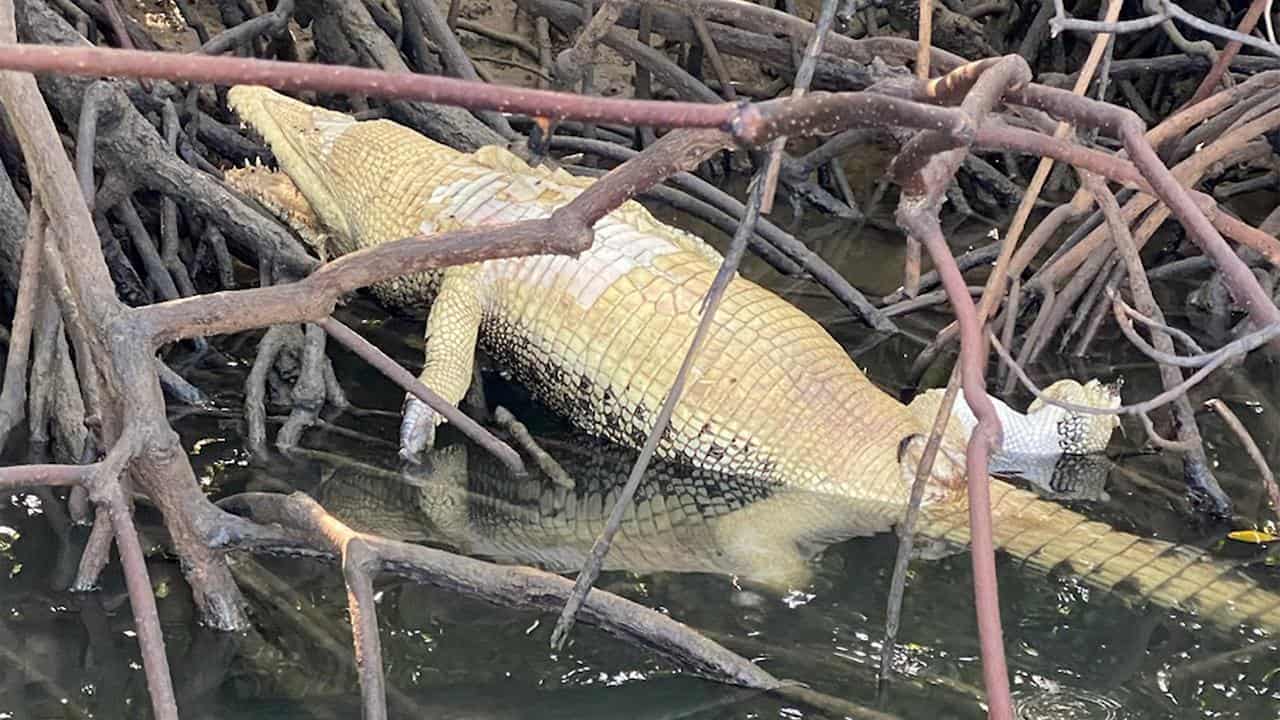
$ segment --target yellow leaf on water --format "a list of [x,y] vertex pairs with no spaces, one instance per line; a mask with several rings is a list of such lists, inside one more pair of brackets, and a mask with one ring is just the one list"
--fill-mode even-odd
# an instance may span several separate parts
[[1228,537],[1233,540],[1255,544],[1263,544],[1275,541],[1280,538],[1276,536],[1260,530],[1241,530],[1229,533]]

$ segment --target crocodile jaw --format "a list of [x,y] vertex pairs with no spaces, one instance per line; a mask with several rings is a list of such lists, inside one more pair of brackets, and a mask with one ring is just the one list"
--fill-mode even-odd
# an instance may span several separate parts
[[344,132],[356,125],[356,120],[349,115],[308,105],[260,86],[237,85],[229,90],[227,100],[229,106],[241,120],[260,135],[273,152],[281,169],[293,180],[325,227],[344,233],[347,238],[355,237],[354,225],[346,214],[337,189],[332,186],[333,170],[328,161],[335,144]]

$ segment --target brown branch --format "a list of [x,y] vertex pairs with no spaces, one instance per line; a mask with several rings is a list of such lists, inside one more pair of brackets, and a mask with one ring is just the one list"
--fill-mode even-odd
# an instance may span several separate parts
[[[785,34],[797,46],[808,41],[814,30],[813,24],[798,17],[765,6],[728,0],[679,0],[680,7],[700,14],[709,20],[725,23],[766,35]],[[904,65],[916,60],[917,44],[914,40],[894,37],[873,37],[857,40],[836,33],[829,38],[829,51],[862,64],[870,64],[878,57],[891,64]],[[966,60],[954,54],[934,47],[930,49],[931,65],[937,70],[945,73],[965,64]],[[642,0],[644,4],[659,7],[668,0]]]
[[[453,265],[534,254],[574,254],[590,247],[592,225],[628,198],[675,172],[690,169],[730,141],[726,134],[705,130],[669,133],[642,154],[618,168],[545,218],[514,223],[398,240],[348,254],[324,266],[301,281],[262,288],[226,291],[132,309],[130,317],[155,346],[187,337],[236,332],[272,324],[317,321],[330,315],[339,296],[390,278]],[[242,312],[246,306],[258,309],[253,315]]]
[[327,362],[325,351],[326,334],[316,324],[308,323],[302,329],[299,368],[290,395],[291,409],[287,420],[277,433],[276,448],[286,449],[298,445],[305,429],[318,423],[320,412],[323,408],[326,394],[324,375],[322,368]]
[[12,323],[12,332],[8,347],[2,389],[0,393],[0,448],[3,448],[11,430],[20,423],[24,416],[27,397],[28,369],[34,316],[40,277],[40,267],[44,249],[46,217],[37,197],[32,202],[28,217],[28,227],[20,267],[16,301]]
[[[194,542],[193,515],[206,501],[174,433],[168,426],[151,346],[128,325],[128,311],[115,295],[94,225],[51,117],[32,76],[22,73],[0,73],[0,96],[21,144],[33,185],[49,215],[67,271],[67,291],[92,332],[77,349],[77,360],[101,367],[105,381],[97,421],[101,423],[102,446],[109,447],[122,435],[124,425],[131,425],[144,446],[134,459],[131,476],[162,512],[177,549],[185,557],[184,569],[197,603],[209,623],[216,627],[244,627],[247,623],[237,590],[223,562],[202,542]],[[13,3],[0,1],[0,41],[15,41]],[[163,694],[156,690],[152,696],[155,703]],[[139,608],[144,600],[134,598]]]
[[[1040,156],[1051,165],[1054,160],[1103,175],[1109,180],[1138,189],[1147,194],[1154,194],[1146,180],[1134,165],[1123,157],[1106,153],[1056,135],[1052,136],[1009,126],[994,119],[978,129],[973,144],[975,148],[986,150],[1009,150],[1035,156]],[[1034,196],[1035,180],[1033,175],[1032,183],[1028,187],[1026,196]]]
[[[1125,263],[1130,290],[1137,304],[1137,310],[1158,323],[1164,324],[1163,314],[1155,300],[1140,257],[1127,224],[1122,217],[1120,208],[1115,196],[1100,177],[1091,173],[1081,172],[1082,182],[1103,212],[1117,252]],[[1218,512],[1227,513],[1231,503],[1212,475],[1190,401],[1184,394],[1175,399],[1175,415],[1179,443],[1188,448],[1183,460],[1187,477],[1208,495]],[[1175,367],[1160,365],[1162,385],[1168,390],[1178,387],[1183,379],[1182,372]],[[1173,353],[1173,340],[1168,334],[1157,330],[1153,332],[1153,345],[1163,353]]]
[[[540,59],[540,48],[519,34],[504,32],[487,26],[479,22],[463,18],[456,18],[447,24],[452,28],[476,34],[502,44],[509,45],[535,60]],[[458,2],[453,2],[449,8],[453,11]]]
[[899,208],[899,223],[909,232],[917,237],[928,250],[950,299],[960,328],[961,340],[960,371],[965,399],[979,421],[971,435],[966,454],[971,535],[971,552],[984,681],[990,717],[996,720],[1012,720],[1013,716],[1003,644],[992,534],[988,464],[989,448],[1001,446],[1001,428],[990,398],[985,392],[983,339],[976,309],[934,216]]
[[1256,467],[1267,494],[1273,512],[1280,513],[1280,489],[1277,485],[1274,474],[1253,438],[1236,415],[1225,402],[1220,399],[1215,398],[1206,401],[1205,405],[1217,413],[1237,437]]
[[356,664],[359,669],[361,691],[365,720],[387,720],[386,686],[376,611],[376,602],[372,579],[380,560],[376,551],[361,538],[352,536],[349,530],[337,527],[337,523],[327,522],[320,527],[335,548],[340,548],[343,575],[348,589],[348,604],[355,647]]
[[[1227,69],[1242,47],[1242,43],[1237,40],[1230,40],[1219,54],[1213,65],[1187,104],[1189,106],[1197,104],[1212,95]],[[1265,8],[1270,4],[1268,0],[1253,0],[1237,27],[1237,32],[1246,35],[1250,34],[1256,26],[1258,21],[1262,16]]]
[[268,377],[290,333],[296,334],[296,327],[277,325],[268,329],[259,341],[252,366],[245,379],[245,386],[243,406],[247,426],[246,441],[252,454],[260,456],[267,451],[266,402]]
[[153,589],[147,571],[145,557],[132,518],[132,504],[123,489],[120,477],[140,447],[131,435],[125,435],[97,467],[87,485],[90,497],[94,501],[100,518],[105,512],[113,528],[133,612],[134,624],[156,720],[178,720],[178,713]]
[[104,10],[113,34],[119,47],[127,49],[132,49],[134,45],[125,25],[124,17],[116,0],[102,0],[102,6]]
[[69,487],[86,482],[96,469],[96,465],[63,465],[29,464],[0,468],[0,488],[7,492],[36,486]]
[[702,48],[711,62],[724,99],[731,102],[737,100],[737,94],[733,85],[732,78],[714,41],[710,34],[706,21],[696,14],[691,14],[690,20]]
[[967,141],[974,131],[959,114],[944,108],[929,107],[884,96],[853,93],[813,95],[800,100],[776,100],[746,105],[647,101],[593,97],[472,82],[449,78],[346,67],[227,57],[198,57],[157,52],[25,44],[0,44],[0,68],[93,77],[112,75],[196,82],[257,84],[284,90],[306,89],[330,93],[360,93],[370,96],[424,101],[468,108],[527,113],[536,116],[663,127],[720,128],[730,132],[737,141],[750,145],[759,145],[779,136],[837,132],[852,127],[877,127],[887,122],[913,128],[927,128]]
[[[796,77],[791,97],[797,99],[804,97],[808,91],[816,68],[817,59],[821,54],[826,37],[830,34],[835,16],[837,0],[823,0],[816,28],[808,43]],[[782,155],[788,139],[783,136],[775,139],[771,144],[767,165],[769,171],[765,177],[760,214],[766,215],[772,212],[779,173],[782,167]],[[699,17],[698,21],[705,30],[705,25]]]
[[[1159,198],[1187,230],[1188,234],[1221,271],[1234,295],[1259,326],[1280,322],[1280,311],[1261,287],[1250,270],[1234,252],[1197,206],[1189,193],[1159,158],[1145,136],[1145,126],[1132,112],[1065,92],[1037,86],[1029,86],[1012,99],[1018,103],[1044,110],[1058,117],[1116,134],[1123,142],[1132,160],[1146,178]],[[1280,349],[1280,340],[1273,345]]]
[[[461,45],[446,16],[441,13],[437,3],[432,0],[402,0],[400,4],[403,14],[405,7],[411,7],[410,12],[416,13],[423,27],[434,42],[447,69],[455,76],[465,80],[477,81],[480,79],[472,62]],[[512,129],[504,116],[499,113],[486,112],[482,114],[483,121],[504,137],[515,137],[516,133]]]
[[919,0],[918,13],[919,11],[916,63],[916,77],[922,80],[928,80],[930,72],[932,33],[933,0]]
[[[940,135],[925,131],[908,142],[894,162],[894,172],[904,189],[897,213],[898,224],[928,250],[952,304],[961,338],[960,377],[966,401],[979,421],[971,434],[966,455],[966,468],[971,530],[971,556],[984,681],[991,719],[1012,720],[1013,714],[1002,635],[992,533],[988,465],[989,450],[1001,446],[1001,426],[994,407],[985,390],[984,371],[986,353],[983,341],[983,324],[936,217],[945,191],[968,151],[964,147],[923,158],[925,151],[937,145]],[[1009,56],[994,62],[968,64],[932,82],[914,84],[927,98],[942,99],[964,91],[961,109],[975,126],[979,126],[1002,98],[1030,81],[1031,70],[1020,56]]]
[[295,0],[280,0],[274,9],[270,11],[227,29],[203,43],[199,49],[200,53],[213,56],[244,45],[263,35],[274,35],[280,33],[288,24],[294,12]]
[[733,116],[736,106],[642,101],[594,97],[461,80],[447,77],[388,72],[361,68],[219,56],[199,57],[172,53],[26,44],[0,44],[0,68],[32,72],[51,72],[82,77],[121,76],[223,84],[239,83],[261,85],[281,90],[311,90],[327,93],[361,93],[373,97],[423,101],[444,105],[601,122],[615,122],[662,127],[724,127]]
[[890,674],[899,627],[902,601],[905,593],[905,583],[913,546],[915,529],[925,488],[928,484],[936,458],[952,414],[952,407],[961,387],[959,366],[954,366],[933,423],[912,484],[907,508],[904,518],[897,526],[898,544],[888,598],[884,639],[882,644],[877,682],[878,689],[883,690]]
[[[1144,346],[1145,342],[1135,333],[1131,334],[1132,320],[1136,320],[1151,328],[1158,329],[1169,334],[1172,338],[1181,342],[1194,353],[1204,355],[1205,351],[1188,333],[1172,326],[1158,322],[1138,312],[1126,303],[1113,290],[1108,289],[1107,294],[1111,298],[1117,321],[1121,328],[1132,341],[1136,337],[1135,344],[1149,354],[1160,352],[1149,346]],[[1192,358],[1181,356],[1155,357],[1160,362],[1187,367],[1198,367],[1204,363],[1203,359]]]
[[1260,253],[1273,267],[1280,268],[1280,242],[1273,236],[1262,231],[1235,217],[1222,209],[1207,196],[1204,196],[1206,213],[1215,227],[1227,237]]
[[527,427],[502,405],[494,409],[493,418],[496,423],[509,433],[522,448],[532,456],[537,467],[553,484],[567,491],[572,491],[577,486],[574,480],[564,469],[536,440],[529,432]]

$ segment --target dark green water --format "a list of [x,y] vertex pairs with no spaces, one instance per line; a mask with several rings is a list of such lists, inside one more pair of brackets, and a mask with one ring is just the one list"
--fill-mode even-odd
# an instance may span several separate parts
[[[776,698],[685,677],[670,662],[584,626],[564,653],[549,652],[550,614],[502,609],[442,591],[392,581],[381,587],[379,612],[394,718],[799,718],[821,716]],[[1160,609],[1129,608],[1120,598],[1091,591],[1071,579],[1044,576],[1001,557],[999,578],[1010,668],[1025,719],[1280,718],[1280,661],[1275,652],[1228,655],[1259,643],[1260,636],[1200,626],[1195,618]],[[0,718],[147,717],[147,700],[122,582],[111,573],[102,592],[80,597],[49,589],[73,570],[83,532],[71,544],[48,526],[38,497],[18,494],[0,508]],[[150,562],[185,718],[359,718],[343,585],[334,567],[305,561],[261,561],[290,592],[248,590],[259,635],[249,639],[208,632],[195,623],[188,593],[173,562],[159,553]],[[802,680],[825,692],[869,705],[875,702],[874,674],[896,541],[885,536],[836,544],[817,556],[812,585],[786,594],[739,590],[731,578],[700,574],[610,572],[599,585],[669,614],[784,677]],[[913,565],[896,665],[906,678],[892,686],[884,709],[906,718],[973,718],[985,716],[977,696],[981,681],[967,554]],[[175,422],[211,495],[288,483],[307,490],[320,479],[315,466],[278,461],[255,467],[248,462],[240,416],[243,380],[255,344],[231,339],[218,344],[225,357],[204,359],[183,371],[214,398],[221,412],[183,415]],[[1124,455],[1108,484],[1109,501],[1081,506],[1094,516],[1134,532],[1218,549],[1225,528],[1196,528],[1174,509],[1181,494],[1181,466],[1170,457]],[[371,460],[393,457],[401,392],[342,351],[330,349],[345,388],[358,407],[387,412],[332,418],[386,444],[318,429],[306,435],[306,445]],[[774,278],[753,262],[744,272],[777,288],[825,324],[875,380],[892,391],[899,391],[916,345],[897,338],[867,348],[868,333],[815,287]],[[1218,374],[1194,398],[1223,397],[1236,409],[1275,468],[1278,463],[1277,369],[1253,358],[1243,369]],[[898,241],[866,232],[850,241],[846,225],[830,223],[807,229],[808,240],[857,285],[888,291],[897,281]],[[1124,374],[1126,400],[1155,394],[1156,373],[1111,329],[1085,363],[1053,355],[1035,371],[1037,380]],[[1263,518],[1262,490],[1249,463],[1221,422],[1206,415],[1202,426],[1220,479],[1242,514]],[[382,318],[363,300],[342,315],[411,368],[420,363],[420,322]],[[1127,438],[1117,436],[1112,454],[1131,453],[1142,429],[1126,422]],[[531,411],[496,378],[489,378],[494,398]],[[163,538],[155,517],[143,508],[139,519],[157,548]],[[1169,313],[1176,316],[1186,286],[1162,288]],[[938,318],[907,320],[914,333],[929,334]],[[551,418],[522,416],[533,426],[554,424]],[[1233,557],[1252,557],[1248,548],[1226,548]]]

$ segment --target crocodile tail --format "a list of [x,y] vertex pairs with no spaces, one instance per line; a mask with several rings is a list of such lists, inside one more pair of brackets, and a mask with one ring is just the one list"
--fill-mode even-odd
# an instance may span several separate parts
[[[1256,581],[1225,562],[1213,559],[1198,549],[1140,537],[1117,530],[998,480],[992,480],[991,488],[994,546],[1041,571],[1068,570],[1092,587],[1117,592],[1139,602],[1149,602],[1185,611],[1227,629],[1242,625],[1280,633],[1280,595],[1260,587]],[[968,503],[958,502],[922,512],[919,534],[967,546],[969,540]]]

